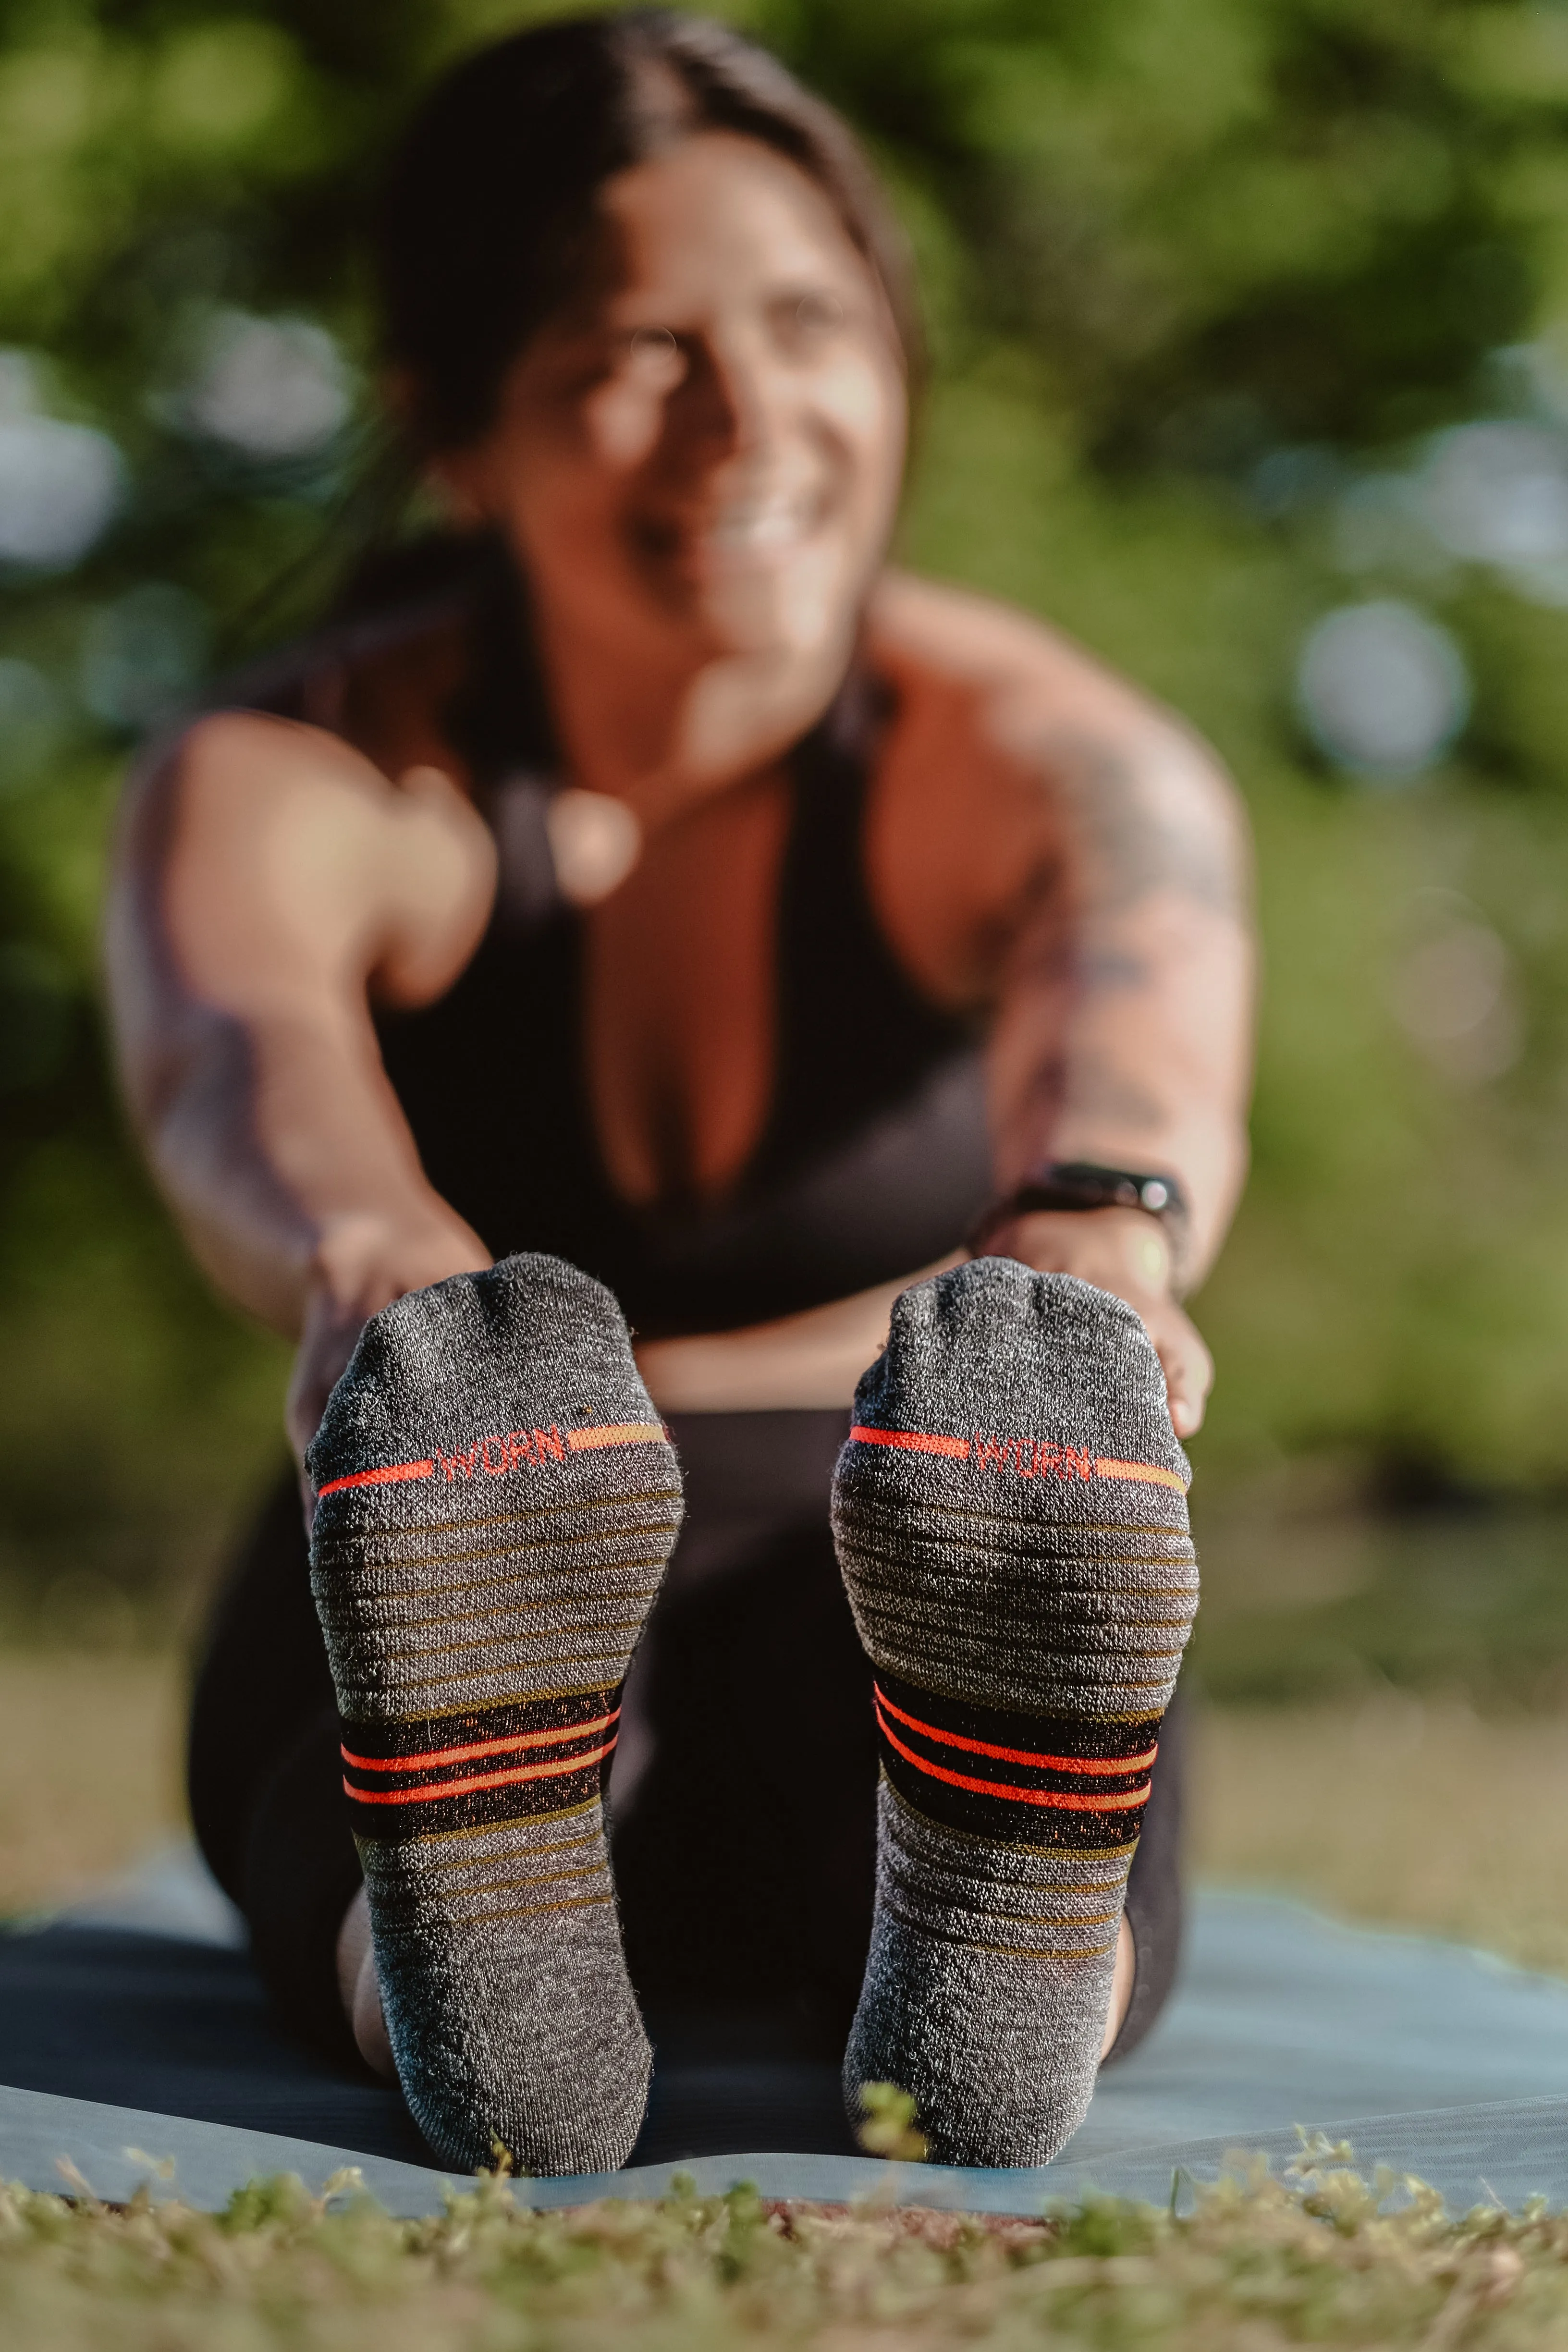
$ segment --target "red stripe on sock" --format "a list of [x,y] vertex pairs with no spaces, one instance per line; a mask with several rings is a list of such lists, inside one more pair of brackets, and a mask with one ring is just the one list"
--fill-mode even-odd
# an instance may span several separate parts
[[342,1746],[340,1751],[345,1762],[354,1769],[387,1773],[413,1771],[543,1745],[557,1745],[605,1729],[618,1718],[620,1709],[577,1725],[498,1738],[488,1741],[384,1759],[359,1757]]
[[1151,1784],[1146,1782],[1134,1791],[1105,1795],[1039,1791],[969,1777],[933,1763],[911,1752],[897,1737],[878,1707],[879,1720],[884,1736],[898,1753],[923,1774],[972,1792],[1055,1809],[1101,1811],[1132,1809],[1142,1804],[1149,1796]]
[[366,1791],[344,1780],[344,1790],[354,1801],[369,1804],[403,1804],[430,1801],[482,1790],[574,1772],[599,1763],[611,1752],[616,1743],[614,1735],[598,1748],[576,1758],[560,1759],[500,1772],[475,1775],[411,1790]]
[[849,1433],[851,1441],[896,1448],[931,1453],[957,1459],[968,1458],[971,1443],[966,1439],[937,1434],[882,1429],[855,1424]]
[[[932,1433],[883,1429],[858,1424],[851,1427],[850,1440],[866,1444],[933,1454],[957,1459],[967,1459],[972,1450],[970,1440]],[[1184,1495],[1188,1486],[1179,1475],[1157,1465],[1126,1462],[1108,1457],[1093,1457],[1092,1474],[1110,1479],[1158,1485]]]
[[1031,1753],[996,1746],[938,1729],[914,1717],[888,1699],[879,1685],[874,1686],[879,1706],[918,1732],[940,1743],[998,1760],[1086,1775],[1121,1774],[1152,1767],[1157,1754],[1157,1746],[1125,1759],[1074,1758]]
[[1160,1466],[1100,1457],[1095,1459],[1093,1465],[1095,1475],[1103,1477],[1138,1483],[1149,1483],[1166,1487],[1184,1495],[1187,1492],[1187,1483],[1179,1475]]
[[436,1475],[436,1465],[432,1460],[419,1460],[351,1474],[330,1481],[318,1491],[318,1500],[341,1490],[363,1486],[426,1479]]
[[[566,1444],[573,1452],[625,1444],[664,1442],[668,1434],[663,1423],[626,1423],[588,1427],[567,1432]],[[341,1490],[368,1486],[420,1480],[436,1475],[436,1463],[423,1459],[352,1474],[328,1482],[318,1492],[318,1500]]]
[[567,1431],[567,1444],[574,1452],[616,1445],[664,1442],[668,1436],[663,1423],[644,1423],[595,1426]]

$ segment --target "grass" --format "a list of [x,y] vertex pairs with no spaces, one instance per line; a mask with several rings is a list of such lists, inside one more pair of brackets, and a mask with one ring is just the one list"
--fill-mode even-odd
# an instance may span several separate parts
[[1426,1697],[1386,1688],[1365,1698],[1282,1708],[1209,1708],[1200,1719],[1194,1796],[1193,1864],[1197,1876],[1298,1895],[1339,1916],[1429,1932],[1491,1949],[1520,1964],[1568,1976],[1568,1720],[1524,1712],[1479,1714],[1459,1696]]
[[180,1831],[183,1811],[178,1768],[180,1715],[184,1682],[183,1663],[168,1654],[0,1649],[0,1915],[26,1911],[68,1898],[133,1862],[150,1848]]
[[[1568,2342],[1568,2217],[1446,2216],[1428,2192],[1388,2210],[1390,2180],[1366,2187],[1347,2168],[1348,2152],[1321,2150],[1294,2179],[1236,2181],[1203,2196],[1188,2219],[1106,2200],[1062,2219],[992,2224],[944,2215],[767,2207],[749,2193],[536,2215],[519,2211],[494,2185],[456,2200],[438,2220],[395,2222],[344,2184],[321,2200],[289,2182],[254,2185],[217,2218],[142,2199],[124,2210],[0,2188],[0,2343],[41,2352],[945,2352],[945,2347],[1084,2347],[1084,2352],[1267,2352],[1290,2344],[1527,2352]],[[1194,1862],[1201,1875],[1300,1894],[1342,1914],[1458,1937],[1568,1974],[1568,1927],[1557,1911],[1568,1874],[1568,1727],[1551,1714],[1478,1711],[1461,1699],[1382,1688],[1288,1706],[1210,1706],[1199,1718],[1194,1788]],[[67,1897],[178,1829],[177,1750],[183,1670],[170,1656],[59,1651],[0,1651],[0,1913]]]
[[1415,1692],[1462,1691],[1489,1713],[1514,1708],[1560,1712],[1568,1695],[1568,1580],[1562,1575],[1568,1529],[1563,1510],[1443,1507],[1381,1513],[1365,1509],[1336,1465],[1288,1465],[1283,1475],[1205,1511],[1196,1528],[1205,1587],[1192,1663],[1208,1694],[1226,1705],[1278,1705],[1363,1696],[1391,1685]]
[[603,2204],[557,2215],[522,2212],[493,2184],[454,2200],[437,2220],[398,2222],[351,2190],[317,2201],[289,2182],[253,2185],[219,2218],[142,2200],[121,2211],[0,2189],[0,2336],[30,2352],[725,2352],[810,2345],[818,2352],[942,2352],[942,2347],[1084,2347],[1084,2352],[1262,2352],[1289,2345],[1531,2352],[1568,2338],[1568,2220],[1487,2210],[1452,2221],[1428,2191],[1384,2211],[1392,2180],[1369,2188],[1342,2165],[1342,2151],[1320,2150],[1291,2179],[1231,2182],[1201,2196],[1190,2219],[1104,2200],[1056,2221],[989,2222],[944,2214],[768,2206],[744,2189],[721,2198],[674,2197],[656,2205]]

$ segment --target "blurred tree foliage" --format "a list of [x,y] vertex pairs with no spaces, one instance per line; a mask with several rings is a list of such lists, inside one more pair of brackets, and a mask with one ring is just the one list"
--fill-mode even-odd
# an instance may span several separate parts
[[1123,461],[1219,462],[1284,439],[1323,436],[1364,444],[1434,422],[1465,403],[1481,356],[1529,325],[1547,265],[1534,173],[1551,173],[1568,81],[1568,23],[1548,9],[1359,0],[1131,0],[1089,11],[1055,0],[879,0],[850,11],[813,5],[778,13],[811,76],[872,129],[946,227],[971,328],[1018,340],[1043,359],[1097,456]]
[[[756,0],[724,10],[773,44],[862,126],[891,178],[920,256],[931,317],[934,384],[905,535],[910,559],[1052,616],[1195,719],[1232,760],[1257,818],[1269,972],[1254,1188],[1231,1251],[1202,1305],[1223,1376],[1204,1458],[1216,1487],[1311,1454],[1399,1480],[1553,1487],[1568,1470],[1568,664],[1562,582],[1461,553],[1402,523],[1426,436],[1465,418],[1510,415],[1562,436],[1555,338],[1568,350],[1568,6],[1527,0]],[[8,429],[40,415],[109,436],[124,488],[113,519],[82,556],[0,564],[0,1089],[3,1568],[67,1616],[184,1590],[244,1492],[274,1456],[283,1350],[216,1308],[190,1272],[121,1134],[95,1002],[95,911],[118,772],[128,743],[234,653],[307,614],[346,543],[341,517],[364,460],[374,354],[357,231],[378,152],[413,93],[448,55],[552,9],[498,0],[0,0],[0,542]],[[1471,730],[1437,772],[1405,790],[1372,791],[1331,772],[1299,731],[1289,688],[1302,632],[1331,606],[1375,595],[1414,601],[1452,632],[1475,680]],[[1397,1018],[1401,971],[1457,929],[1497,943],[1515,1043],[1481,1071],[1435,1052]],[[335,433],[224,435],[191,387],[260,321],[352,412]]]

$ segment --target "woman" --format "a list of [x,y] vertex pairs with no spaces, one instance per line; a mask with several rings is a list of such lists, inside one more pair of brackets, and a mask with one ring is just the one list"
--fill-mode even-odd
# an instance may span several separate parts
[[[906,1285],[984,1247],[1127,1301],[1158,1350],[1178,1437],[1198,1427],[1212,1371],[1179,1298],[1214,1260],[1244,1172],[1249,961],[1243,829],[1226,782],[1184,730],[1055,635],[1016,613],[887,570],[918,352],[902,247],[850,135],[761,51],[702,21],[640,10],[522,33],[462,65],[429,98],[392,166],[377,253],[392,409],[453,527],[362,581],[342,622],[163,753],[132,797],[110,935],[125,1085],[153,1165],[198,1259],[229,1296],[300,1341],[288,1424],[301,1455],[367,1317],[514,1249],[551,1253],[607,1283],[637,1334],[637,1363],[685,1471],[687,1524],[627,1693],[613,1788],[619,1904],[637,1994],[658,2016],[746,2011],[804,2048],[842,2048],[871,1920],[876,1758],[868,1685],[826,1529],[827,1486],[855,1391]],[[387,2067],[376,1965],[342,1790],[339,1730],[295,1502],[279,1494],[222,1603],[195,1706],[191,1800],[204,1851],[248,1917],[258,1959],[286,2014],[318,2039]],[[1164,1999],[1174,1957],[1173,1785],[1168,1748],[1119,1944],[1105,2048],[1130,2048]],[[759,1839],[754,1795],[779,1773],[765,1739],[714,1712],[741,1665],[756,1689],[805,1696],[812,1732]],[[745,1769],[707,1769],[718,1736]]]

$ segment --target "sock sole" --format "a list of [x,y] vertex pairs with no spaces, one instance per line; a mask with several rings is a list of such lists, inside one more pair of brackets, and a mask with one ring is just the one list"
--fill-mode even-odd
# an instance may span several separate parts
[[835,1484],[834,1528],[851,1606],[874,1673],[881,1769],[877,1908],[867,1979],[845,2061],[846,2097],[854,2115],[862,2083],[889,2080],[911,2095],[932,2155],[951,2163],[1013,2165],[1047,2162],[1078,2126],[1091,2094],[1111,1989],[1119,1923],[1163,1715],[1195,1608],[1196,1571],[1186,1525],[1187,1464],[1172,1433],[1158,1361],[1133,1310],[1086,1284],[988,1258],[906,1292],[895,1310],[888,1351],[863,1381]]
[[645,2107],[652,2059],[626,1969],[602,1810],[624,1679],[680,1524],[679,1478],[672,1450],[637,1376],[619,1310],[600,1284],[550,1258],[521,1256],[401,1300],[373,1320],[331,1401],[309,1460],[318,1494],[311,1579],[340,1703],[345,1791],[365,1879],[388,2032],[409,2108],[440,2157],[468,2168],[494,2162],[498,2146],[522,2170],[554,2173],[615,2168],[630,2152]]

